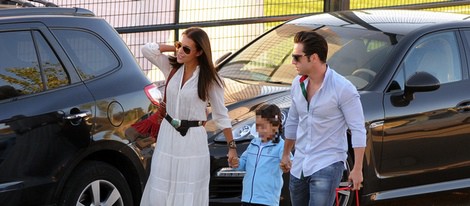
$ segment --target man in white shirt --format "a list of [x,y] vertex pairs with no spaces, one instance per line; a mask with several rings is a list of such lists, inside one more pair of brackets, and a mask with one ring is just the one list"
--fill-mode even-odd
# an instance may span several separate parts
[[[293,206],[333,205],[335,198],[335,189],[339,186],[347,158],[348,144],[346,131],[350,128],[355,163],[350,173],[349,177],[353,190],[358,190],[363,180],[362,168],[364,152],[366,144],[366,135],[364,117],[359,95],[355,87],[347,80],[328,66],[326,60],[328,49],[326,40],[320,35],[313,31],[301,31],[294,36],[293,63],[298,71],[299,76],[293,80],[291,92],[292,102],[285,127],[285,141],[283,158],[280,165],[284,172],[291,172],[289,187]],[[291,162],[289,155],[295,144],[294,160]]]

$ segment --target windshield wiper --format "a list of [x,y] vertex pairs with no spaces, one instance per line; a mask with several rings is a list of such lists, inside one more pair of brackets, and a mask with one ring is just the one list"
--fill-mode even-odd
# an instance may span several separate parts
[[288,85],[290,85],[290,83],[288,83],[280,81],[264,81],[264,82],[272,84]]

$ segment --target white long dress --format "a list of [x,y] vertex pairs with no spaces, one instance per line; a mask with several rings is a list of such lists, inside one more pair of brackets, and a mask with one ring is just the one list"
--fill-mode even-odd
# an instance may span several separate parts
[[[191,127],[188,132],[184,137],[171,126],[168,121],[163,120],[161,125],[155,150],[152,159],[150,176],[144,190],[141,202],[141,206],[207,206],[209,197],[210,161],[206,130],[202,127]],[[167,87],[167,112],[171,117],[184,120],[206,120],[206,110],[207,102],[202,101],[198,96],[197,87],[200,68],[198,66],[193,75],[183,86],[182,84],[183,72],[185,68],[181,66],[171,79]],[[231,123],[224,105],[223,88],[214,83],[209,92],[209,101],[211,102],[212,116],[217,124],[218,128],[231,128]],[[144,56],[161,70],[166,77],[168,77],[171,67],[167,56],[160,53],[158,44],[152,43],[148,43],[141,49]]]

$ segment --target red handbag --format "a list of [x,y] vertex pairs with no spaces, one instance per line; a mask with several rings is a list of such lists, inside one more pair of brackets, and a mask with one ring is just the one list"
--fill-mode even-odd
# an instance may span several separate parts
[[146,136],[148,135],[157,139],[157,137],[160,127],[161,123],[163,119],[166,115],[166,88],[171,77],[176,73],[177,69],[173,68],[170,72],[165,84],[165,91],[163,100],[160,104],[156,105],[156,112],[155,112],[146,119],[138,122],[131,125],[135,130],[141,134]]
[[361,205],[359,203],[359,190],[352,191],[352,187],[347,186],[349,187],[342,187],[336,188],[336,206],[339,206],[339,192],[342,191],[348,190],[352,192],[355,192],[356,206],[357,206]]

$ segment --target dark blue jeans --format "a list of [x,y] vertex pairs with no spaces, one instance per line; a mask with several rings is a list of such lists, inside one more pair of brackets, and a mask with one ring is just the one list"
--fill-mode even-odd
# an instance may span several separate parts
[[344,169],[344,162],[337,162],[316,172],[310,176],[304,177],[300,179],[297,178],[292,175],[290,177],[289,189],[291,198],[292,206],[330,206],[334,204],[335,198],[335,189],[338,187],[341,180]]

